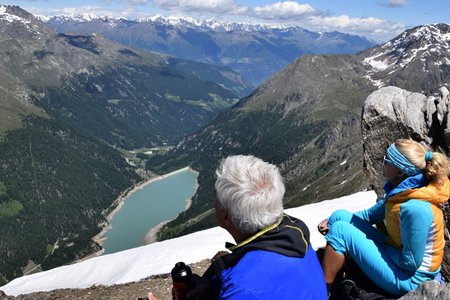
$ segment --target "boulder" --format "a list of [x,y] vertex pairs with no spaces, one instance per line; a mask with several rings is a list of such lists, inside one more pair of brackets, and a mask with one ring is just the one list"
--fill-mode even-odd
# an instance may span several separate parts
[[414,93],[395,87],[386,87],[373,92],[366,100],[363,108],[362,123],[363,151],[364,169],[375,191],[380,198],[383,194],[383,187],[385,183],[383,175],[383,160],[387,147],[394,141],[399,138],[409,138],[431,144],[431,140],[428,136],[428,126],[425,118],[428,104],[426,96],[419,93]]
[[404,296],[398,300],[437,300],[450,299],[450,283],[445,284],[441,285],[435,281],[428,281],[420,284],[420,286],[415,290],[410,292]]

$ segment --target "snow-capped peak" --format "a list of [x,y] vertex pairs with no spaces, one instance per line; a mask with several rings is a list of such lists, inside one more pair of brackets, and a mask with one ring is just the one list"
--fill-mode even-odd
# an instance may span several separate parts
[[419,26],[406,31],[380,47],[374,48],[368,51],[368,54],[363,62],[368,65],[372,70],[367,77],[379,86],[384,84],[374,79],[374,74],[382,72],[386,75],[394,74],[395,72],[403,70],[409,65],[413,63],[421,65],[424,72],[429,68],[425,65],[431,61],[438,66],[444,64],[450,64],[450,60],[449,56],[450,50],[450,26],[447,24],[433,24],[429,25]]
[[29,24],[30,22],[30,20],[26,19],[14,14],[8,12],[9,8],[7,6],[1,5],[0,6],[0,20],[4,20],[8,22],[20,22],[25,24]]
[[450,49],[450,34],[448,25],[440,24],[431,24],[433,25],[421,26],[406,31],[397,37],[382,46],[381,51],[377,51],[372,55],[366,58],[364,61],[378,71],[388,69],[396,65],[403,67],[414,60],[423,58],[425,56],[430,54],[431,52],[439,54],[447,54]]
[[191,27],[199,27],[216,31],[230,31],[234,30],[255,31],[260,31],[276,29],[284,30],[285,29],[294,28],[302,30],[302,28],[295,26],[269,25],[261,24],[254,24],[242,22],[224,22],[211,19],[196,19],[189,17],[181,17],[171,16],[167,17],[160,15],[150,16],[137,19],[128,19],[120,17],[102,16],[91,14],[72,14],[68,15],[62,15],[50,17],[46,16],[39,16],[40,19],[46,22],[50,21],[57,22],[65,22],[69,21],[80,22],[87,22],[97,20],[108,21],[113,27],[118,21],[139,22],[137,23],[148,22],[159,23],[164,25],[178,27],[176,26]]
[[112,17],[103,16],[90,13],[81,14],[77,14],[74,13],[67,15],[60,15],[51,17],[47,16],[38,16],[40,19],[45,21],[52,20],[59,21],[61,22],[71,20],[77,22],[85,22],[99,19],[102,20],[109,19]]

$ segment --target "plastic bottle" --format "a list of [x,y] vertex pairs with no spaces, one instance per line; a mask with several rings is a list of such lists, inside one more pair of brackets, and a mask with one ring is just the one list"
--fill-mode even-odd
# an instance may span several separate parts
[[195,286],[192,276],[192,272],[189,266],[188,266],[183,262],[177,262],[171,272],[171,276],[173,281],[173,300],[186,300],[188,292],[192,290]]

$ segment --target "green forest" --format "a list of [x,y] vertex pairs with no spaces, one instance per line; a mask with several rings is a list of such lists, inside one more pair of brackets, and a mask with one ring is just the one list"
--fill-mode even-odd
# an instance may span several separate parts
[[121,193],[140,179],[128,165],[118,152],[86,136],[81,135],[61,121],[34,117],[26,119],[24,128],[8,132],[0,143],[0,198],[0,284],[22,275],[23,269],[26,265],[40,264],[42,269],[47,269],[67,263],[99,249],[98,245],[91,241],[92,237],[100,231],[99,224],[105,220],[101,212],[109,207]]

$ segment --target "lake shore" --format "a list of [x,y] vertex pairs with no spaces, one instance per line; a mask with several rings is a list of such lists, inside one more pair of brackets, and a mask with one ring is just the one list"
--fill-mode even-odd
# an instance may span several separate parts
[[[166,220],[151,228],[149,230],[146,234],[143,240],[144,245],[150,244],[156,242],[157,242],[157,236],[159,231],[163,228],[165,224],[169,223],[172,219],[170,220]],[[191,199],[195,192],[194,193],[190,198],[189,198],[185,200],[185,210],[189,209],[192,204],[192,199]],[[197,174],[197,179],[199,173],[191,168],[188,167],[181,170],[185,170],[187,169],[191,172]],[[195,191],[197,191],[198,187],[198,180],[196,180],[195,183]]]
[[[113,218],[120,210],[123,206],[126,200],[135,192],[143,188],[147,185],[156,181],[164,179],[172,175],[188,170],[198,175],[198,172],[194,170],[189,166],[160,176],[154,177],[149,179],[138,183],[131,187],[127,189],[115,200],[111,206],[115,208],[105,217],[107,221],[98,225],[102,228],[101,232],[92,238],[93,241],[100,245],[103,249],[88,257],[96,256],[100,255],[104,253],[103,244],[106,239],[106,233],[112,228],[110,223]],[[147,233],[144,238],[144,244],[148,244],[157,241],[157,234],[166,223],[171,220],[166,220],[155,226],[151,228]],[[189,208],[192,202],[191,199],[186,199],[185,210]],[[195,186],[196,191],[198,187],[198,182],[196,179]]]

